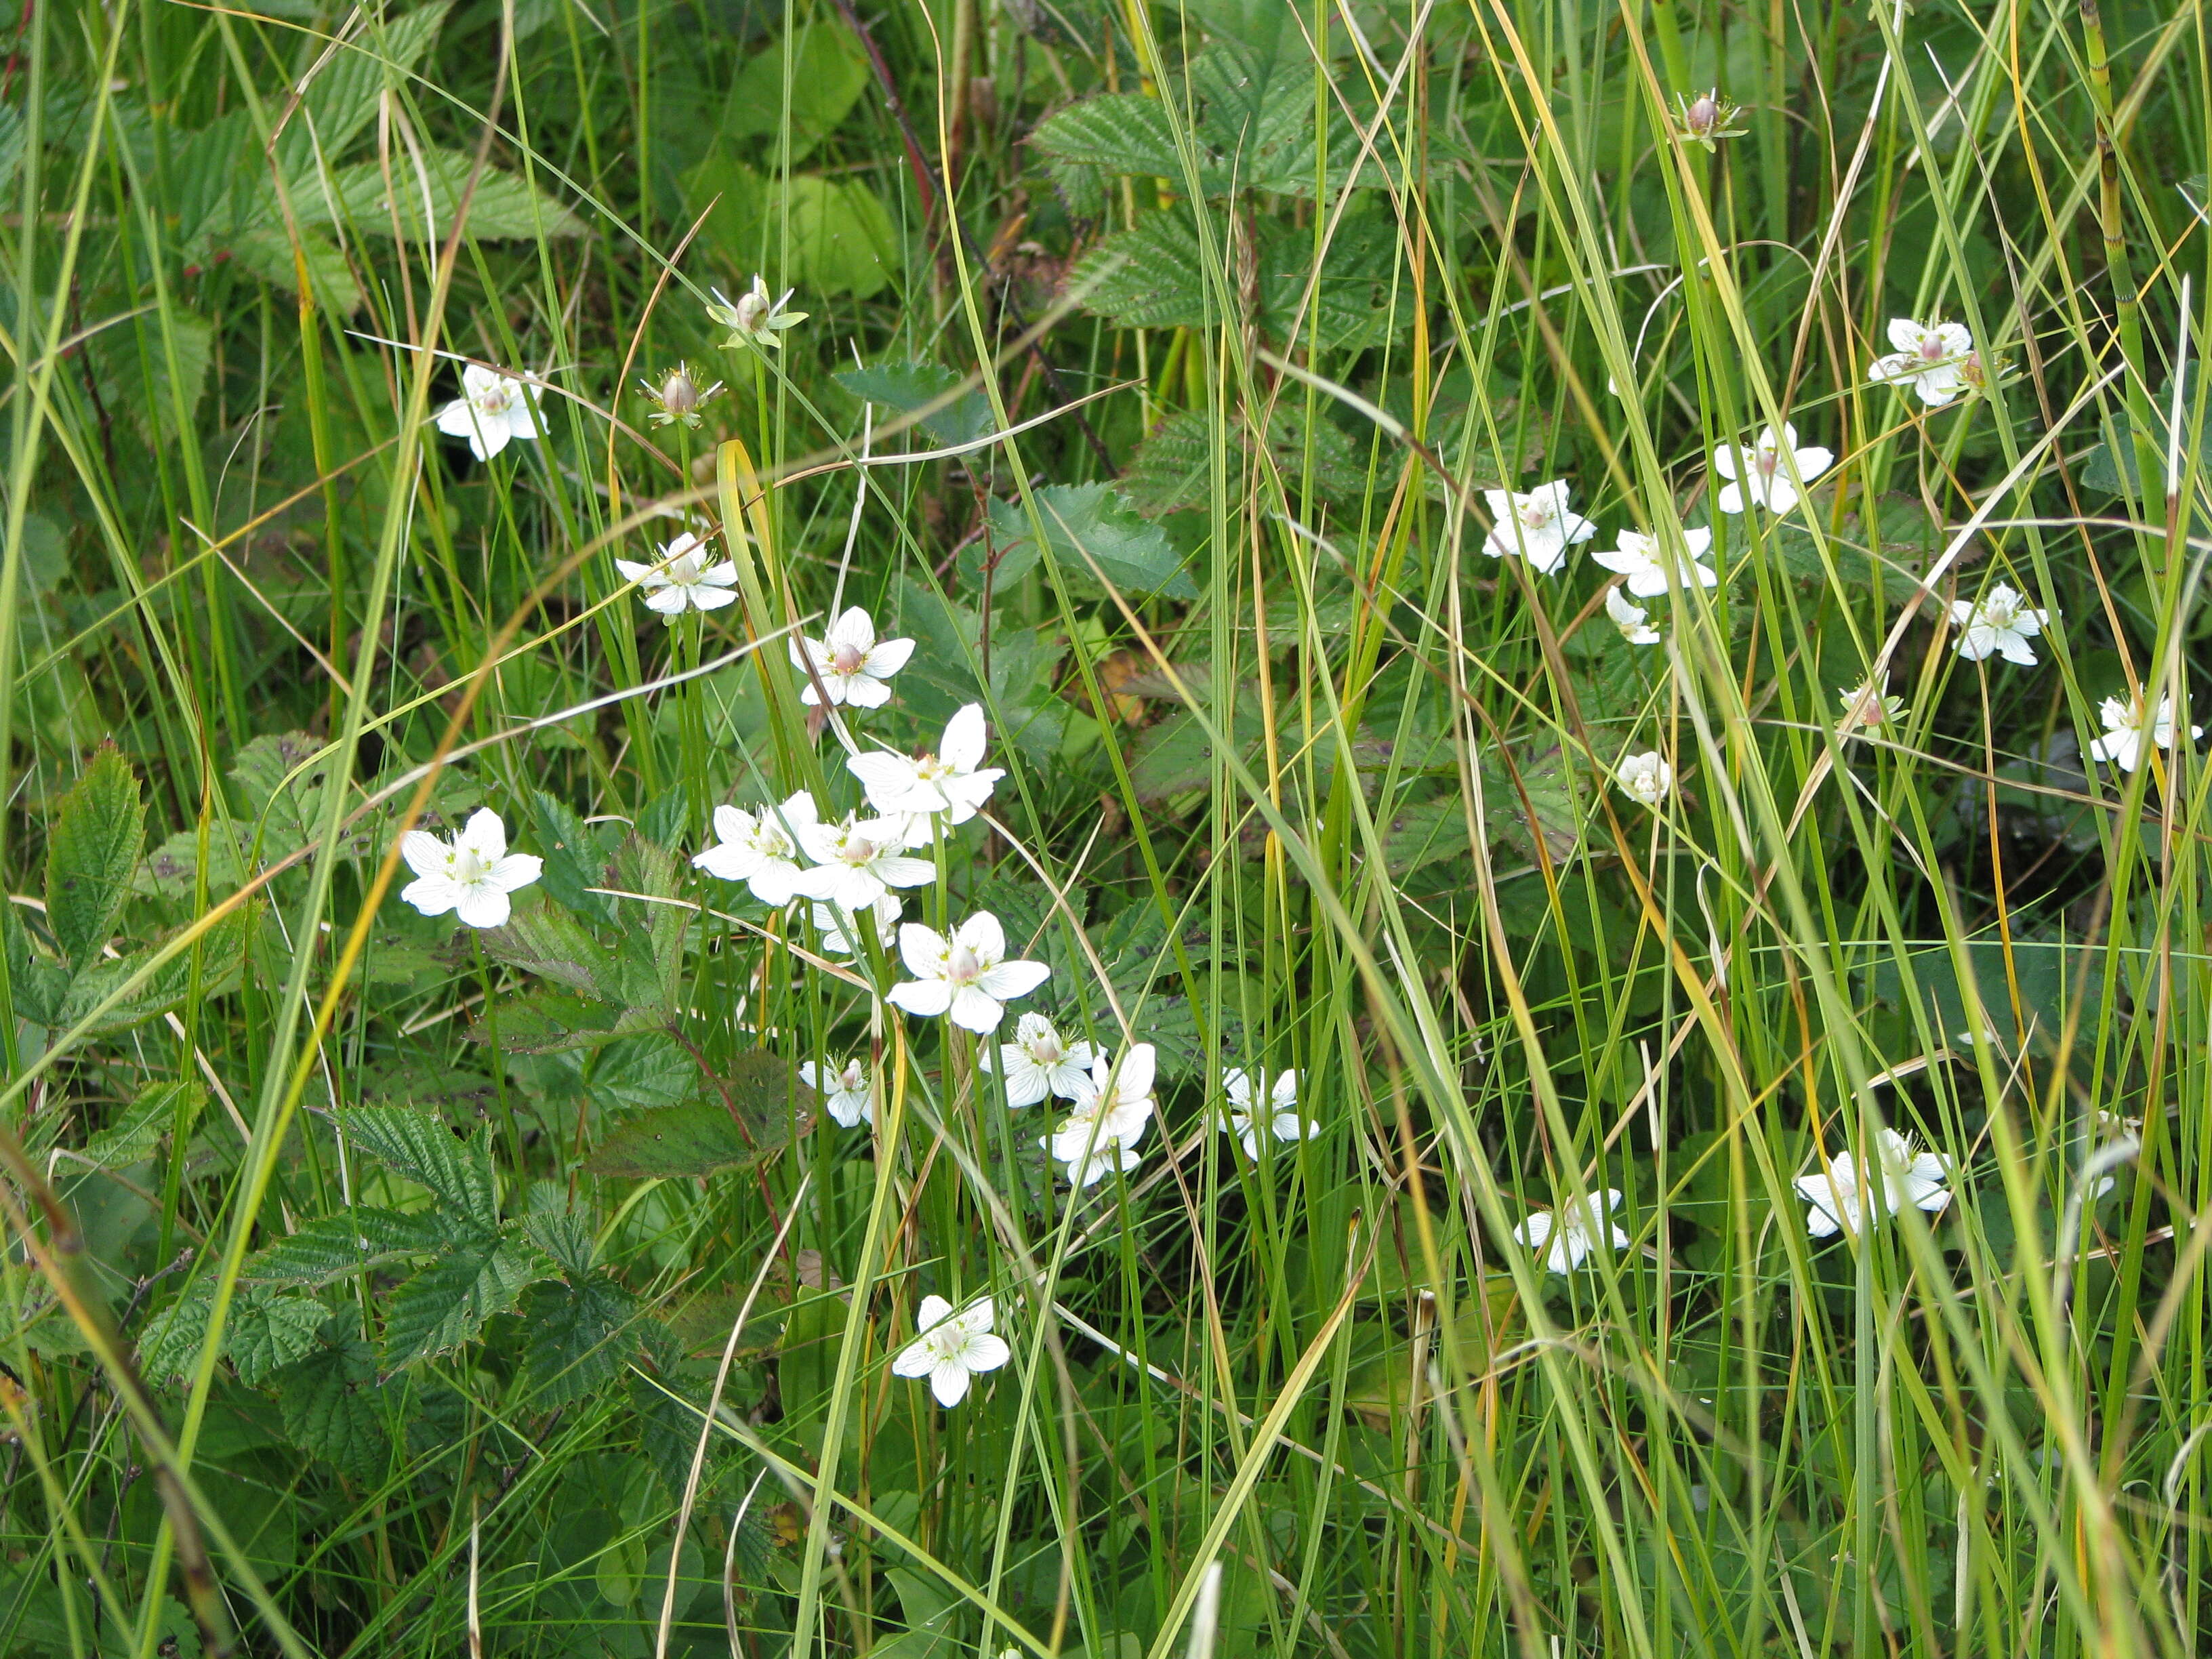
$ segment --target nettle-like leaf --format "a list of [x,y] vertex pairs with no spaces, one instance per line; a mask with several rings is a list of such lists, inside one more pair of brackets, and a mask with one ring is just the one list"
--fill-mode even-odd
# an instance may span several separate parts
[[606,885],[606,862],[593,831],[564,803],[542,790],[532,795],[532,819],[544,866],[541,878],[546,894],[571,913],[590,921],[605,922],[612,921],[611,901],[588,890]]
[[942,365],[916,361],[871,365],[842,371],[831,377],[842,387],[857,397],[908,415],[927,410],[918,423],[924,433],[940,446],[951,446],[981,438],[992,429],[991,405],[980,390],[971,387],[956,397],[951,395],[965,377]]
[[467,1140],[459,1139],[440,1118],[409,1108],[363,1106],[343,1109],[337,1115],[341,1129],[356,1145],[397,1174],[430,1190],[447,1219],[489,1233],[499,1224],[499,1206],[488,1136],[479,1134]]
[[[1170,414],[1152,428],[1135,452],[1120,481],[1135,509],[1150,516],[1200,505],[1207,499],[1213,439],[1210,419],[1203,411],[1184,410]],[[1307,422],[1300,410],[1286,404],[1276,409],[1266,424],[1266,447],[1287,490],[1295,500],[1310,464],[1314,493],[1330,502],[1358,502],[1367,488],[1367,470],[1351,438],[1326,417]],[[1240,469],[1255,463],[1257,448],[1249,422],[1239,415],[1230,419],[1226,432],[1233,488]]]
[[[395,163],[388,178],[381,164],[365,161],[302,179],[290,193],[295,223],[309,228],[337,223],[361,234],[439,241],[450,235],[472,176],[475,188],[467,199],[467,234],[481,240],[580,236],[586,226],[572,211],[515,174],[489,167],[477,173],[472,152],[427,148],[404,166]],[[282,221],[273,216],[247,228],[264,228]]]
[[374,1352],[358,1334],[356,1315],[342,1313],[321,1326],[315,1347],[273,1376],[285,1436],[295,1445],[357,1480],[369,1480],[381,1473],[389,1452],[389,1442],[379,1406],[379,1376]]
[[450,1240],[448,1226],[434,1212],[404,1212],[371,1206],[355,1206],[337,1213],[312,1218],[248,1261],[246,1277],[258,1282],[314,1288],[364,1272],[435,1254]]
[[[1046,546],[1064,576],[1101,578],[1128,595],[1195,599],[1197,587],[1182,568],[1182,560],[1164,532],[1137,514],[1115,485],[1098,482],[1083,485],[1049,485],[1034,491]],[[988,510],[991,531],[999,552],[994,580],[1011,583],[1038,561],[1041,545],[1020,503],[994,501]]]
[[753,1166],[811,1130],[819,1115],[818,1097],[799,1077],[793,1063],[780,1055],[759,1051],[735,1057],[714,1079],[721,1101],[702,1101],[637,1113],[627,1118],[603,1139],[586,1164],[595,1173],[624,1178],[698,1178],[726,1169]]
[[624,1355],[620,1340],[637,1316],[637,1300],[607,1273],[594,1271],[532,1285],[523,1303],[522,1317],[526,1334],[522,1379],[534,1407],[547,1407],[563,1404],[596,1391],[619,1373]]
[[71,979],[66,968],[36,954],[17,906],[0,904],[0,945],[4,945],[15,1015],[33,1024],[52,1027],[58,1024],[59,1011]]
[[1088,98],[1064,108],[1037,125],[1030,137],[1031,146],[1051,161],[1097,168],[1115,176],[1146,176],[1180,180],[1183,170],[1167,109],[1159,99],[1141,94],[1107,94]]
[[336,158],[368,128],[387,86],[404,85],[434,41],[450,9],[448,0],[437,1],[383,21],[372,16],[365,31],[347,40],[326,58],[308,82],[299,106],[290,112],[276,141],[277,164],[288,178],[299,177],[318,157]]
[[1125,326],[1146,328],[1204,327],[1221,321],[1219,297],[1209,289],[1194,222],[1183,209],[1169,209],[1146,213],[1132,228],[1105,238],[1076,262],[1066,279],[1066,288],[1088,310]]
[[[231,1362],[243,1383],[253,1387],[309,1350],[329,1311],[318,1301],[300,1292],[242,1285],[230,1304],[223,1331],[222,1355]],[[148,1322],[137,1343],[140,1370],[149,1382],[155,1383],[189,1378],[198,1362],[211,1320],[213,1285],[204,1279]]]
[[441,1255],[398,1287],[391,1296],[383,1344],[386,1363],[395,1370],[450,1351],[477,1336],[488,1319],[512,1310],[528,1285],[556,1274],[553,1261],[526,1238],[508,1234],[464,1233]]
[[48,836],[45,875],[48,922],[56,940],[72,967],[81,969],[105,945],[128,890],[143,840],[143,807],[136,775],[112,744],[100,750],[79,781],[62,800]]
[[540,900],[517,904],[507,924],[477,935],[487,955],[592,1000],[619,1001],[623,981],[614,951],[575,915]]
[[[70,1027],[98,1012],[90,1030],[96,1036],[122,1032],[177,1007],[192,995],[206,1000],[236,990],[242,975],[246,953],[260,908],[258,900],[242,905],[210,927],[198,941],[199,969],[197,982],[193,977],[193,952],[187,948],[155,966],[155,959],[168,941],[114,958],[93,962],[70,981],[52,1023]],[[120,1000],[102,1010],[102,1005],[120,992]]]
[[188,1137],[208,1099],[205,1089],[194,1080],[157,1083],[145,1089],[117,1121],[89,1138],[84,1155],[99,1166],[113,1171],[151,1158],[162,1142],[175,1134]]

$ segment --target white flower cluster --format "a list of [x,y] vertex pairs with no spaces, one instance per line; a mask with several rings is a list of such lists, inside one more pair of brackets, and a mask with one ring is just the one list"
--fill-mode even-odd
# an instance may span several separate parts
[[[1932,1214],[1942,1212],[1950,1201],[1951,1163],[1938,1153],[1917,1149],[1906,1135],[1885,1127],[1875,1135],[1874,1171],[1863,1170],[1848,1150],[1822,1160],[1820,1167],[1796,1178],[1793,1185],[1808,1206],[1805,1218],[1808,1233],[1816,1238],[1857,1233],[1909,1205]],[[1629,1248],[1633,1241],[1611,1218],[1625,1196],[1620,1189],[1604,1188],[1559,1211],[1535,1210],[1514,1229],[1516,1240],[1538,1255],[1547,1270],[1563,1274],[1575,1270],[1601,1244],[1616,1250]]]

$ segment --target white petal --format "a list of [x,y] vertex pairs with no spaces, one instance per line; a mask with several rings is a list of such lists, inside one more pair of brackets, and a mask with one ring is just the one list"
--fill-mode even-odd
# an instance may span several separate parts
[[511,917],[511,903],[506,892],[486,883],[459,890],[454,908],[458,917],[465,926],[479,928],[494,928],[504,926]]
[[965,772],[972,772],[980,765],[986,750],[987,730],[981,705],[972,703],[963,706],[947,724],[939,752],[941,759]]
[[443,841],[424,830],[410,830],[402,839],[400,850],[404,861],[418,877],[443,878],[447,872],[450,851]]
[[[1005,1010],[1002,1004],[979,986],[970,985],[962,988],[951,1000],[948,1012],[952,1024],[979,1034],[996,1032],[1003,1020]],[[945,981],[937,981],[939,987],[949,989]]]
[[952,1311],[952,1304],[943,1296],[930,1294],[924,1297],[917,1310],[917,1332],[927,1332],[943,1322]]
[[864,672],[878,678],[887,678],[896,674],[907,664],[915,647],[915,641],[908,637],[881,641],[865,653]]
[[454,885],[442,875],[425,876],[406,885],[399,897],[425,916],[436,917],[453,909],[459,896]]
[[[988,995],[1004,1000],[1025,996],[1050,977],[1050,967],[1045,963],[1018,959],[994,964],[979,975],[977,983]],[[1150,1087],[1148,1073],[1146,1088]]]
[[917,1017],[932,1018],[944,1015],[952,1004],[952,992],[948,981],[940,979],[900,982],[885,995],[887,1001]]
[[489,808],[480,808],[467,822],[456,844],[465,845],[475,851],[488,863],[495,862],[505,855],[507,843],[506,829],[499,813]]
[[526,854],[509,854],[494,862],[487,874],[487,881],[502,890],[510,893],[537,882],[542,874],[543,862],[538,856]]
[[981,961],[995,963],[1005,956],[1006,946],[1003,928],[995,915],[988,911],[977,911],[960,925],[954,936],[956,941],[974,951]]

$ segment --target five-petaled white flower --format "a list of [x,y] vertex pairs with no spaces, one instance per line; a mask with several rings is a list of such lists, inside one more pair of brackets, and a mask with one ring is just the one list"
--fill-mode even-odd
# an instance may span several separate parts
[[1064,1165],[1072,1185],[1087,1188],[1112,1171],[1129,1171],[1141,1160],[1135,1149],[1157,1108],[1152,1095],[1158,1060],[1152,1043],[1133,1044],[1117,1065],[1101,1051],[1092,1060],[1091,1075],[1067,1117],[1042,1143]]
[[615,566],[626,580],[638,584],[647,607],[672,624],[687,608],[704,611],[728,605],[736,599],[737,566],[730,562],[711,562],[711,549],[694,534],[686,531],[660,548],[659,559],[648,563],[616,558]]
[[[1798,483],[1808,483],[1832,466],[1833,452],[1819,446],[1799,447],[1794,425],[1785,422],[1778,440],[1772,427],[1763,428],[1752,448],[1746,450],[1730,443],[1716,450],[1711,456],[1713,469],[1729,482],[1719,490],[1716,501],[1720,512],[1741,514],[1749,501],[1778,515],[1789,513],[1799,503]],[[1790,477],[1790,465],[1795,466],[1796,481]]]
[[732,331],[723,343],[725,349],[773,349],[781,348],[780,333],[805,320],[808,314],[786,310],[794,290],[787,288],[781,295],[772,299],[763,276],[757,272],[752,286],[732,301],[718,288],[712,289],[713,300],[707,307],[711,320]]
[[473,458],[485,461],[501,453],[514,438],[537,440],[541,431],[534,388],[515,377],[470,362],[462,368],[463,396],[445,406],[434,419],[437,429],[445,435],[466,439]]
[[1096,1055],[1089,1042],[1065,1042],[1052,1022],[1044,1015],[1031,1011],[1019,1017],[1013,1042],[1000,1045],[995,1065],[988,1045],[979,1059],[984,1071],[1002,1070],[1008,1106],[1024,1108],[1054,1096],[1077,1101],[1091,1091],[1089,1072]]
[[[794,637],[788,644],[793,666],[812,675],[800,692],[802,703],[816,706],[825,694],[829,703],[862,708],[878,708],[888,702],[890,693],[885,682],[905,665],[914,650],[914,640],[903,638],[878,641],[869,612],[853,606],[835,620],[823,640]],[[813,681],[821,682],[818,694]]]
[[1619,586],[1608,587],[1605,598],[1607,612],[1625,641],[1630,644],[1642,646],[1659,643],[1662,637],[1657,629],[1650,624],[1647,610],[1627,599]]
[[812,1060],[803,1062],[799,1069],[802,1081],[822,1095],[824,1106],[835,1121],[847,1129],[872,1120],[870,1080],[861,1060],[856,1056],[848,1060],[842,1066],[833,1067],[825,1062],[818,1067]]
[[[2130,774],[2137,769],[2142,758],[2143,708],[2140,700],[2107,696],[2100,705],[2100,716],[2106,732],[2089,744],[2088,753],[2093,760],[2111,763]],[[2171,695],[2160,696],[2151,726],[2150,738],[2158,748],[2172,750],[2174,741],[2174,718]],[[2203,727],[2193,725],[2188,730],[2191,740],[2203,737]]]
[[1600,1241],[1608,1241],[1614,1249],[1626,1248],[1632,1243],[1629,1236],[1610,1220],[1610,1212],[1618,1207],[1624,1196],[1620,1189],[1607,1188],[1557,1211],[1533,1211],[1515,1231],[1516,1239],[1534,1251],[1541,1251],[1544,1265],[1553,1273],[1565,1273],[1577,1268]]
[[1263,1126],[1277,1141],[1295,1142],[1317,1132],[1318,1125],[1303,1117],[1297,1111],[1298,1078],[1296,1070],[1285,1069],[1270,1079],[1263,1070],[1252,1076],[1239,1066],[1224,1071],[1221,1084],[1230,1103],[1220,1127],[1237,1138],[1248,1159],[1258,1161]]
[[1911,387],[1925,404],[1939,407],[1952,401],[1969,383],[1961,366],[1972,349],[1972,334],[1964,325],[1948,322],[1922,323],[1910,318],[1892,319],[1887,331],[1894,353],[1877,359],[1869,368],[1870,380]]
[[921,818],[944,813],[948,824],[959,824],[975,817],[1004,769],[982,768],[988,734],[981,705],[970,703],[961,708],[948,724],[938,751],[913,757],[886,750],[852,755],[847,760],[848,769],[862,782],[869,804],[886,816],[906,815]]
[[2020,665],[2034,665],[2039,659],[2028,640],[2041,633],[2053,614],[2051,611],[2029,607],[2024,603],[2025,596],[2003,582],[1996,583],[1978,601],[1953,600],[1950,608],[1952,623],[1962,630],[1954,644],[1959,655],[1968,661],[1979,661],[1994,653]]
[[815,902],[810,906],[811,917],[820,935],[821,948],[830,956],[849,957],[856,953],[855,938],[861,936],[861,923],[865,921],[866,933],[887,950],[895,938],[893,930],[903,912],[902,901],[895,894],[887,893],[872,906],[855,913],[848,913],[830,903]]
[[788,904],[798,895],[802,871],[798,860],[803,833],[818,824],[817,807],[811,793],[801,789],[776,807],[763,806],[757,815],[729,805],[717,806],[712,817],[718,843],[702,851],[692,860],[694,866],[724,880],[745,883],[755,900],[777,908]]
[[928,1378],[933,1395],[942,1407],[954,1407],[966,1396],[973,1376],[1000,1368],[1012,1357],[1007,1343],[993,1333],[994,1308],[991,1297],[981,1297],[956,1314],[947,1299],[933,1295],[924,1297],[918,1312],[916,1339],[892,1359],[892,1373],[905,1378]]
[[1051,973],[1048,964],[1027,960],[1006,960],[1005,933],[994,915],[981,910],[959,925],[950,938],[921,924],[903,924],[899,937],[901,957],[915,980],[894,985],[886,1000],[911,1014],[921,1017],[946,1016],[956,1024],[978,1034],[994,1032],[1003,1021],[1006,1002],[1034,991]]
[[1845,1231],[1857,1234],[1872,1206],[1875,1221],[1908,1204],[1931,1213],[1943,1210],[1952,1195],[1944,1184],[1949,1172],[1947,1160],[1932,1152],[1917,1152],[1906,1136],[1887,1126],[1877,1132],[1873,1152],[1880,1166],[1878,1183],[1861,1170],[1850,1151],[1840,1152],[1827,1167],[1796,1178],[1794,1185],[1810,1206],[1807,1218],[1808,1233],[1821,1238]]
[[497,812],[485,807],[474,813],[450,843],[424,830],[411,830],[402,839],[401,854],[416,877],[399,896],[424,915],[434,917],[451,911],[467,927],[492,929],[507,924],[511,914],[510,893],[537,882],[543,868],[538,856],[508,853],[505,825]]
[[1683,532],[1687,557],[1679,557],[1662,546],[1656,537],[1630,530],[1620,531],[1619,549],[1591,555],[1600,566],[1626,575],[1627,592],[1639,598],[1660,597],[1668,592],[1670,570],[1676,586],[1686,589],[1693,584],[1710,588],[1717,584],[1717,574],[1700,562],[1710,550],[1713,533],[1710,527],[1698,527]]
[[1587,540],[1595,533],[1595,523],[1569,510],[1570,485],[1564,478],[1551,481],[1524,495],[1500,489],[1485,489],[1485,499],[1495,525],[1484,543],[1484,550],[1493,557],[1516,556],[1525,558],[1534,569],[1547,574],[1559,568],[1570,546]]
[[933,879],[937,871],[931,862],[906,854],[905,821],[876,818],[796,826],[800,847],[817,866],[800,872],[794,884],[795,892],[855,914],[878,902],[891,889],[919,886]]
[[1616,781],[1622,792],[1645,807],[1657,811],[1671,788],[1673,775],[1669,763],[1655,750],[1626,756],[1617,768]]

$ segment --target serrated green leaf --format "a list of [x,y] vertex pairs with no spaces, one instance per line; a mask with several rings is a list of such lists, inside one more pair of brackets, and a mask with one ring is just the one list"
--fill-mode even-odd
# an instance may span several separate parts
[[327,762],[324,744],[304,732],[295,731],[257,736],[239,750],[228,772],[246,823],[258,836],[263,856],[282,856],[319,839],[325,801]]
[[1159,99],[1139,94],[1107,94],[1086,99],[1066,107],[1037,125],[1030,137],[1031,145],[1047,157],[1057,161],[1098,167],[1117,176],[1151,176],[1180,182],[1183,172],[1167,111]]
[[687,1050],[665,1032],[652,1030],[609,1042],[594,1062],[587,1088],[593,1099],[618,1114],[675,1106],[696,1096],[700,1087],[699,1066]]
[[432,1191],[450,1222],[463,1223],[488,1232],[496,1228],[500,1218],[489,1137],[483,1133],[462,1140],[437,1116],[404,1107],[363,1106],[343,1109],[336,1114],[341,1130],[360,1148],[398,1174]]
[[[548,1054],[589,1048],[629,1033],[665,1026],[665,1018],[652,1012],[618,1008],[606,1002],[550,991],[501,1000],[495,1016],[496,1038],[502,1051],[520,1054]],[[463,1034],[470,1042],[489,1042],[495,1036],[494,1020],[472,1023]]]
[[1276,339],[1334,350],[1363,349],[1384,343],[1398,320],[1393,311],[1393,266],[1396,253],[1395,229],[1387,214],[1364,213],[1346,216],[1323,252],[1316,280],[1311,232],[1276,223],[1261,234],[1256,283],[1259,325]]
[[173,304],[158,313],[99,331],[85,344],[104,398],[151,447],[173,442],[181,421],[186,432],[193,432],[196,410],[205,389],[214,349],[213,324]]
[[906,415],[929,409],[919,423],[923,432],[941,447],[959,444],[981,437],[992,429],[992,414],[988,402],[980,391],[972,387],[955,397],[950,395],[965,378],[951,369],[933,362],[905,362],[877,364],[842,371],[832,377],[839,385],[855,396]]
[[304,276],[307,290],[321,307],[342,316],[353,314],[365,303],[365,295],[344,253],[325,232],[302,228],[295,241],[279,228],[265,227],[245,230],[229,240],[228,250],[236,268],[295,295],[301,292]]
[[94,1014],[112,996],[122,993],[120,1000],[100,1013],[90,1029],[94,1035],[110,1035],[125,1030],[173,1009],[196,993],[203,1000],[229,994],[238,987],[252,927],[259,913],[258,902],[249,902],[216,922],[200,939],[201,977],[196,988],[191,979],[192,951],[185,950],[156,966],[153,963],[163,945],[150,946],[115,959],[94,962],[70,981],[52,1023],[69,1027]]
[[604,922],[612,921],[611,903],[605,896],[586,890],[606,885],[605,861],[596,837],[578,815],[564,803],[544,791],[535,791],[532,796],[533,821],[544,861],[541,882],[547,895],[570,912],[592,921]]
[[615,952],[604,945],[575,915],[539,899],[516,905],[507,925],[477,934],[487,956],[548,980],[580,995],[598,1001],[621,1001],[623,986]]
[[[1142,441],[1119,482],[1136,510],[1150,516],[1201,504],[1207,499],[1213,442],[1211,422],[1204,412],[1186,410],[1168,416]],[[1349,437],[1326,417],[1308,424],[1295,408],[1279,406],[1268,422],[1266,446],[1286,489],[1295,500],[1310,461],[1314,492],[1331,502],[1358,501],[1367,487],[1367,472]],[[1257,457],[1250,425],[1240,416],[1231,420],[1226,432],[1232,489]]]
[[11,995],[16,1016],[35,1025],[55,1026],[70,983],[68,969],[36,954],[19,910],[12,904],[0,905],[0,941],[4,943]]
[[455,1348],[476,1336],[489,1319],[514,1310],[525,1287],[556,1274],[553,1262],[534,1245],[518,1237],[483,1234],[464,1236],[445,1254],[413,1275],[391,1296],[384,1342],[386,1364],[396,1370]]
[[62,952],[73,968],[81,969],[100,953],[126,896],[143,842],[143,809],[137,775],[112,744],[100,749],[76,786],[62,799],[48,836],[45,871],[48,924]]
[[365,1271],[439,1252],[449,1240],[449,1226],[433,1212],[402,1212],[373,1206],[356,1206],[333,1214],[312,1218],[248,1261],[244,1276],[257,1282],[316,1288]]
[[[462,196],[475,169],[475,156],[468,151],[428,149],[420,152],[420,167],[395,166],[392,177],[398,204],[387,192],[386,173],[378,163],[360,163],[303,179],[291,195],[296,222],[307,228],[340,222],[357,234],[399,237],[411,240],[442,240],[451,234]],[[516,240],[580,235],[586,227],[574,213],[515,174],[487,167],[478,177],[467,210],[466,233],[479,240]]]
[[623,964],[623,1000],[631,1006],[673,1012],[682,966],[682,945],[691,913],[684,904],[649,902],[649,898],[674,898],[682,892],[684,863],[672,848],[633,834],[617,848],[614,872],[617,889],[648,897],[617,902],[620,925],[618,955]]
[[525,1300],[522,1316],[526,1334],[522,1378],[534,1408],[559,1406],[598,1390],[618,1373],[623,1357],[619,1339],[636,1313],[636,1299],[606,1273],[592,1272],[563,1282],[542,1283],[532,1287]]
[[751,1165],[759,1157],[726,1109],[718,1103],[698,1102],[641,1113],[627,1120],[605,1136],[586,1162],[586,1168],[595,1175],[632,1179],[701,1177],[725,1169]]
[[[1048,549],[1064,575],[1101,577],[1130,595],[1195,599],[1197,591],[1165,532],[1135,513],[1115,486],[1101,482],[1083,485],[1050,485],[1034,492]],[[988,514],[1000,549],[998,580],[1010,581],[1036,558],[1038,544],[1019,503],[994,501]]]
[[378,1405],[378,1374],[373,1350],[354,1331],[352,1316],[341,1315],[327,1322],[319,1334],[319,1346],[273,1376],[285,1436],[301,1449],[359,1480],[371,1480],[381,1473],[389,1454],[389,1443]]
[[180,1121],[184,1134],[188,1137],[208,1099],[204,1088],[195,1081],[173,1081],[153,1085],[143,1091],[118,1121],[91,1137],[85,1148],[85,1156],[104,1169],[118,1170],[151,1157],[159,1146],[176,1132]]
[[243,1291],[234,1303],[225,1334],[224,1353],[234,1367],[240,1382],[255,1388],[281,1368],[299,1359],[314,1348],[318,1332],[330,1315],[322,1304],[304,1294],[252,1289]]
[[1067,278],[1066,288],[1089,311],[1126,326],[1151,328],[1203,327],[1223,320],[1211,300],[1194,226],[1184,209],[1149,212],[1128,229],[1107,237],[1076,262]]
[[433,45],[450,8],[445,0],[386,20],[371,14],[366,30],[344,40],[308,82],[299,106],[292,112],[276,143],[276,164],[289,179],[298,177],[319,157],[336,160],[374,117],[380,98],[387,88],[405,86],[409,75]]
[[522,1218],[520,1224],[524,1236],[550,1257],[571,1280],[588,1275],[597,1266],[598,1243],[586,1220],[569,1211],[536,1211]]

